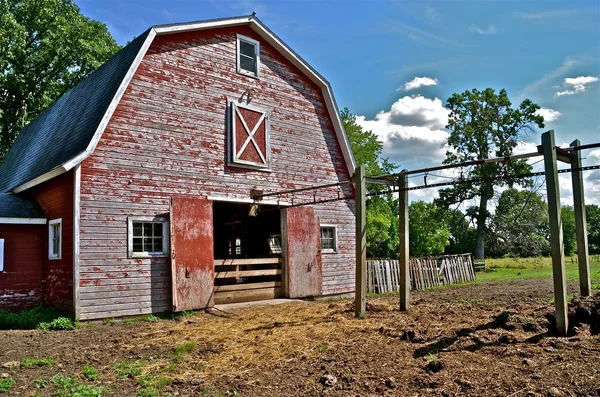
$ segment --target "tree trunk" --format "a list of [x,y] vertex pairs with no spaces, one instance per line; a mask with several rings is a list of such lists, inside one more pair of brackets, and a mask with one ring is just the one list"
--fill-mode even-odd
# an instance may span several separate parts
[[481,188],[481,195],[479,207],[479,211],[477,219],[477,234],[476,247],[474,255],[475,259],[485,259],[485,245],[486,230],[487,208],[488,200],[492,197],[493,189],[491,185],[484,184]]

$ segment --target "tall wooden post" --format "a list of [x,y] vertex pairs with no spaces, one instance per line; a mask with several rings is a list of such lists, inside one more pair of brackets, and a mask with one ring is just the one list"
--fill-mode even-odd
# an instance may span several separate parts
[[554,131],[551,130],[542,134],[542,147],[544,158],[545,173],[550,227],[550,234],[552,258],[554,291],[555,299],[555,310],[557,333],[561,336],[566,336],[568,328],[568,321],[565,266],[564,259],[563,234],[562,230],[559,185],[557,169],[557,155],[555,146]]
[[[579,269],[580,292],[581,296],[591,296],[591,286],[588,247],[586,217],[586,212],[584,195],[583,176],[583,172],[579,169],[582,167],[581,152],[577,150],[572,153],[571,158],[571,174],[573,190],[574,206],[576,226],[577,246],[578,263]],[[581,141],[575,140],[569,146],[579,146]]]
[[409,306],[410,280],[409,277],[409,225],[408,202],[408,176],[404,174],[399,177],[398,182],[400,191],[399,194],[399,264],[400,272],[399,277],[400,283],[399,287],[400,301],[400,310],[404,311],[408,310]]
[[362,165],[355,169],[355,203],[356,209],[355,213],[356,225],[356,268],[355,291],[355,312],[356,318],[360,318],[364,317],[366,310],[366,289],[367,285],[366,268],[367,267],[366,260],[366,192],[365,167]]

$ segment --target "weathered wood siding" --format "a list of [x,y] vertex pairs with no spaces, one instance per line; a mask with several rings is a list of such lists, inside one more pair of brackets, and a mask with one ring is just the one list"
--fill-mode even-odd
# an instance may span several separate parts
[[49,220],[62,218],[62,238],[61,259],[49,260],[48,255],[48,225],[44,225],[43,266],[44,294],[43,303],[48,306],[52,306],[71,313],[73,309],[73,218],[74,209],[73,202],[74,195],[73,191],[74,181],[74,172],[68,172],[33,188],[27,195],[37,200]]
[[[81,318],[97,318],[171,310],[170,265],[169,259],[127,259],[127,216],[169,214],[169,198],[176,195],[194,197],[224,196],[248,199],[251,187],[272,191],[347,180],[349,176],[320,88],[250,29],[240,27],[157,37],[140,65],[93,154],[83,162],[81,169],[81,229],[80,280]],[[271,110],[271,173],[227,166],[227,98],[240,98],[248,87],[256,88],[250,104]],[[354,228],[353,202],[341,202],[318,206],[314,208],[322,223],[338,225],[338,254],[323,254],[323,294],[351,292],[354,286],[353,234]],[[261,41],[261,79],[256,79],[236,73],[236,32]],[[318,193],[317,198],[337,198],[337,190]],[[294,200],[313,199],[312,193],[295,195]]]
[[4,262],[4,272],[0,272],[0,310],[19,310],[33,307],[42,304],[42,264],[43,234],[45,227],[41,225],[0,224],[0,239],[5,239]]

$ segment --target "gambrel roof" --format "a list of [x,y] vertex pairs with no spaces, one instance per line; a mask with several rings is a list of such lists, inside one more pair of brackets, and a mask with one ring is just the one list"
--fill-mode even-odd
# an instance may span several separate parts
[[44,111],[22,130],[0,168],[0,192],[20,192],[70,170],[74,168],[92,153],[138,66],[156,36],[217,28],[239,26],[249,26],[304,73],[321,88],[350,175],[354,173],[355,161],[342,124],[330,84],[315,70],[270,30],[253,14],[249,16],[154,26],[135,39],[99,68]]

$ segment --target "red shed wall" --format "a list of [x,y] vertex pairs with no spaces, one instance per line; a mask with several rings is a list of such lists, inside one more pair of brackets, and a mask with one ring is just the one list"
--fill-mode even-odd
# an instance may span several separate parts
[[42,267],[43,233],[45,229],[43,225],[0,224],[0,239],[5,239],[4,258],[4,272],[0,272],[0,310],[20,310],[30,308],[42,304]]
[[44,272],[43,276],[44,284],[44,296],[43,301],[44,305],[55,307],[68,312],[72,312],[73,306],[73,237],[74,193],[73,189],[74,183],[74,173],[70,171],[33,188],[27,195],[35,198],[45,213],[49,221],[62,217],[62,246],[61,259],[49,260],[48,255],[48,225],[44,226],[43,240],[44,238],[43,250]]
[[[169,258],[127,259],[127,216],[168,215],[170,196],[249,198],[250,189],[256,186],[266,192],[347,180],[349,176],[320,88],[249,28],[240,27],[162,36],[156,38],[129,85],[93,154],[81,164],[80,318],[97,318],[171,310],[170,263]],[[226,98],[240,98],[248,87],[257,88],[250,104],[271,110],[271,172],[266,172],[227,166]],[[315,207],[316,213],[322,224],[338,224],[338,254],[323,254],[323,294],[352,292],[354,288],[354,203],[341,201]],[[236,73],[236,32],[261,41],[261,79],[256,79]],[[322,198],[338,197],[335,188],[317,195]],[[313,199],[312,192],[304,196],[297,194],[294,200]]]

